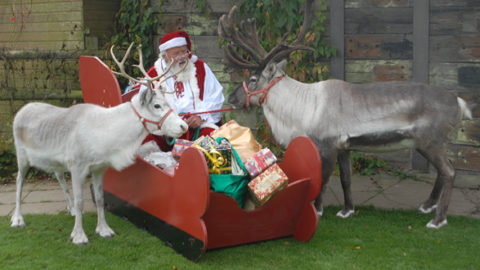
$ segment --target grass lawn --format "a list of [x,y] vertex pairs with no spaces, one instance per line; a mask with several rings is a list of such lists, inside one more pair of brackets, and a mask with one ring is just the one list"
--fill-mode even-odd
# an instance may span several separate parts
[[84,228],[91,242],[88,246],[76,246],[67,240],[73,228],[74,218],[63,213],[56,215],[24,215],[27,227],[20,229],[9,228],[9,217],[4,216],[0,217],[0,269],[180,269],[385,269],[480,269],[480,220],[450,216],[448,226],[438,230],[425,229],[425,225],[434,215],[421,215],[411,211],[388,211],[366,207],[357,208],[357,216],[351,219],[342,220],[334,216],[339,208],[329,207],[325,209],[325,216],[320,220],[315,236],[307,243],[298,242],[292,238],[287,238],[209,251],[198,263],[193,263],[166,246],[157,238],[137,228],[127,221],[108,213],[107,220],[118,235],[111,239],[104,239],[94,235],[97,214],[87,213],[84,217]]

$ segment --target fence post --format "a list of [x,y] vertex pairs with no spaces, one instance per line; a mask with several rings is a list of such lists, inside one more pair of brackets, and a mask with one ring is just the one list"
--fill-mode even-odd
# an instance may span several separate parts
[[[414,82],[429,83],[429,0],[417,0],[413,2],[413,72],[412,76]],[[429,162],[416,151],[412,150],[412,169],[428,170]]]
[[345,41],[344,34],[344,15],[345,11],[344,0],[330,0],[330,23],[331,41],[331,45],[336,48],[336,57],[332,57],[331,62],[331,77],[336,79],[343,80],[345,79],[345,72],[344,49],[344,45]]

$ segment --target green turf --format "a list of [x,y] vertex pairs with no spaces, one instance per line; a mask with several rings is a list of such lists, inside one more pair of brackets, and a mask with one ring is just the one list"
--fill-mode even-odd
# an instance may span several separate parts
[[111,239],[104,239],[95,235],[96,214],[88,213],[84,216],[84,227],[91,243],[84,246],[74,246],[68,239],[74,223],[74,218],[63,213],[56,215],[24,215],[27,227],[19,229],[9,228],[9,217],[0,217],[0,269],[207,269],[480,269],[480,220],[450,216],[448,226],[438,230],[426,229],[425,225],[434,215],[422,215],[409,211],[387,211],[366,207],[358,208],[355,218],[344,220],[334,217],[339,208],[327,207],[325,211],[325,215],[320,221],[314,237],[307,243],[298,242],[292,238],[287,238],[209,251],[198,263],[193,263],[166,246],[157,238],[114,215],[107,214],[107,221],[118,235]]

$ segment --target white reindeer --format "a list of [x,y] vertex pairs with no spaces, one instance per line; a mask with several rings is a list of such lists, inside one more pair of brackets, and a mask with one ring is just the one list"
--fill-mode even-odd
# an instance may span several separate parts
[[[259,53],[257,64],[242,60],[230,47],[225,50],[227,58],[232,65],[244,68],[255,67],[261,71],[252,76],[229,96],[228,101],[237,108],[248,106],[250,102],[254,105],[262,106],[264,114],[270,125],[275,139],[281,144],[286,147],[292,139],[298,136],[309,136],[318,147],[322,160],[322,191],[315,203],[319,216],[323,215],[322,197],[337,160],[339,164],[341,181],[344,194],[344,208],[336,214],[341,218],[351,217],[354,213],[350,184],[351,180],[351,166],[349,154],[351,150],[373,152],[398,150],[408,148],[417,150],[436,168],[438,175],[430,197],[420,206],[419,211],[423,213],[430,213],[436,209],[436,217],[427,224],[427,228],[439,228],[447,224],[446,213],[450,199],[456,171],[447,157],[447,144],[449,135],[454,131],[463,117],[471,118],[471,113],[464,100],[441,88],[413,82],[385,82],[365,84],[353,84],[338,80],[330,80],[309,84],[299,82],[287,76],[284,71],[286,60],[277,63],[269,60],[286,50],[305,49],[297,46],[280,45],[267,54],[258,43],[253,51]],[[233,25],[234,8],[227,17],[220,18],[219,32],[222,37],[237,44],[242,48],[246,47],[237,38],[254,36],[254,21],[240,22],[240,27],[244,32],[239,35]]]
[[[119,171],[135,162],[135,152],[149,132],[158,135],[179,136],[187,130],[187,124],[174,112],[166,101],[164,94],[157,90],[151,88],[151,82],[164,76],[164,74],[152,79],[147,75],[145,80],[140,81],[129,76],[125,73],[123,65],[132,47],[132,42],[120,64],[115,57],[112,46],[111,52],[115,61],[120,68],[122,75],[128,78],[147,85],[149,89],[132,97],[131,101],[109,108],[91,104],[80,104],[65,108],[58,107],[43,103],[29,103],[19,110],[14,119],[13,132],[17,156],[18,168],[16,202],[16,207],[11,220],[11,227],[24,227],[25,223],[21,213],[21,203],[23,179],[31,165],[48,172],[54,172],[65,193],[68,203],[68,209],[75,218],[75,224],[70,237],[73,243],[78,245],[88,243],[88,239],[83,229],[82,222],[83,200],[82,188],[85,179],[90,173],[98,215],[98,220],[95,232],[101,236],[107,238],[114,236],[114,232],[107,224],[104,213],[103,188],[103,174],[109,166]],[[68,170],[71,174],[74,199],[70,197],[64,175]],[[140,64],[136,66],[143,70],[141,55],[141,49],[139,48]]]

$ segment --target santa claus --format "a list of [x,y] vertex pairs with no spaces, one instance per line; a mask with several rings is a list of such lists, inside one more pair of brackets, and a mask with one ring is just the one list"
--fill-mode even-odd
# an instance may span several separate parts
[[[175,32],[165,34],[160,41],[160,56],[148,73],[150,77],[154,77],[165,72],[171,62],[172,66],[166,76],[177,74],[168,79],[159,86],[164,91],[173,94],[164,94],[177,113],[184,114],[184,119],[189,126],[189,131],[181,137],[183,139],[194,140],[196,136],[207,135],[217,127],[221,121],[221,112],[210,112],[221,109],[224,102],[223,88],[207,64],[196,56],[191,54],[191,43],[188,34],[184,31],[180,30]],[[164,138],[150,134],[144,142],[155,140],[164,151],[170,150]],[[142,91],[144,86],[139,90]]]

